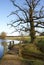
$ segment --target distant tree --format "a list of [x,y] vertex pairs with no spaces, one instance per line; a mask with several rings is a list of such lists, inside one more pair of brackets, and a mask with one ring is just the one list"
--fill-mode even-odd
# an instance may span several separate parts
[[5,39],[7,34],[4,32],[2,32],[1,35],[1,39]]
[[2,43],[0,43],[4,46],[5,54],[7,51],[7,45],[6,38],[7,34],[4,32],[2,32],[1,35]]
[[[31,43],[36,43],[35,38],[36,40],[36,36],[35,35],[37,31],[39,34],[39,30],[35,30],[35,28],[44,28],[44,18],[43,20],[44,16],[44,4],[43,6],[39,5],[41,6],[38,5],[42,3],[39,2],[42,1],[44,2],[44,0],[21,0],[17,1],[15,0],[10,0],[14,6],[15,7],[15,11],[11,12],[12,13],[8,16],[13,15],[16,15],[17,16],[17,19],[13,20],[12,21],[10,24],[7,25],[11,25],[9,26],[14,27],[16,30],[13,32],[18,31],[19,32],[20,31],[29,32],[31,37]],[[22,4],[21,4],[22,1],[24,3]],[[18,3],[19,3],[19,4],[18,5]],[[15,16],[14,17],[16,18]],[[21,2],[20,2],[20,1],[21,1]]]

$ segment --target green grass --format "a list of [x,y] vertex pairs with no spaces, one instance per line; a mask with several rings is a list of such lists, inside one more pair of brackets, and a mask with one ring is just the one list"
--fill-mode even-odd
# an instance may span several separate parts
[[[20,48],[21,49],[22,47],[22,51],[25,50],[26,50],[26,53],[32,53],[30,52],[39,53],[44,53],[40,51],[42,50],[38,49],[38,48],[42,48],[43,52],[44,51],[43,47],[44,49],[44,36],[38,36],[37,35],[36,40],[38,47],[37,47],[33,44],[28,43],[30,42],[25,42],[28,44],[24,44],[23,42],[24,46],[20,45],[22,46],[20,47],[19,43],[18,45]],[[34,60],[30,59],[26,59],[24,58],[20,60],[28,65],[44,65],[44,61],[36,59]],[[22,41],[20,40],[30,41],[30,37],[28,36],[24,37],[9,37],[9,39],[14,40],[19,40]],[[11,59],[14,58],[13,56]],[[14,61],[15,61],[15,60],[14,59]]]
[[33,60],[25,59],[23,57],[22,62],[27,63],[29,64],[27,65],[44,65],[44,61],[36,59],[37,60]]
[[44,39],[41,39],[40,41],[39,39],[37,45],[40,51],[44,53]]
[[[23,37],[25,40],[29,40],[30,38],[30,36],[7,36],[6,39],[13,40],[21,40]],[[41,38],[44,39],[44,36],[36,36],[36,38],[41,39]]]

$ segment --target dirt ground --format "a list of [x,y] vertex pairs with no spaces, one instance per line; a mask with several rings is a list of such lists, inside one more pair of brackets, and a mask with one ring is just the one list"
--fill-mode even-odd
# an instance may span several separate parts
[[0,64],[1,65],[21,65],[21,62],[17,60],[18,61],[14,60],[3,60]]
[[8,55],[10,54],[6,55],[1,59],[3,60],[0,60],[0,65],[27,65],[27,63],[22,62],[19,57],[18,55]]

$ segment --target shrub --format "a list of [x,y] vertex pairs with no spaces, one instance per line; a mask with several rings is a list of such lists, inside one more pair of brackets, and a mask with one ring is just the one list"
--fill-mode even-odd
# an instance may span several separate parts
[[40,51],[44,53],[44,40],[41,40],[40,42],[39,40],[37,45]]

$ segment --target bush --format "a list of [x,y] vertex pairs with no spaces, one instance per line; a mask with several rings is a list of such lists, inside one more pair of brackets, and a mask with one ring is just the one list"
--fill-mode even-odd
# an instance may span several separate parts
[[41,53],[40,50],[38,50],[37,46],[33,44],[29,43],[31,44],[28,44],[23,46],[23,50],[26,50],[28,52],[40,53]]
[[40,51],[44,53],[44,40],[41,40],[40,42],[39,40],[37,45]]
[[44,62],[39,60],[35,60],[35,62],[34,60],[32,65],[44,65]]
[[40,60],[31,60],[23,59],[22,62],[23,62],[27,65],[44,65],[44,62]]

